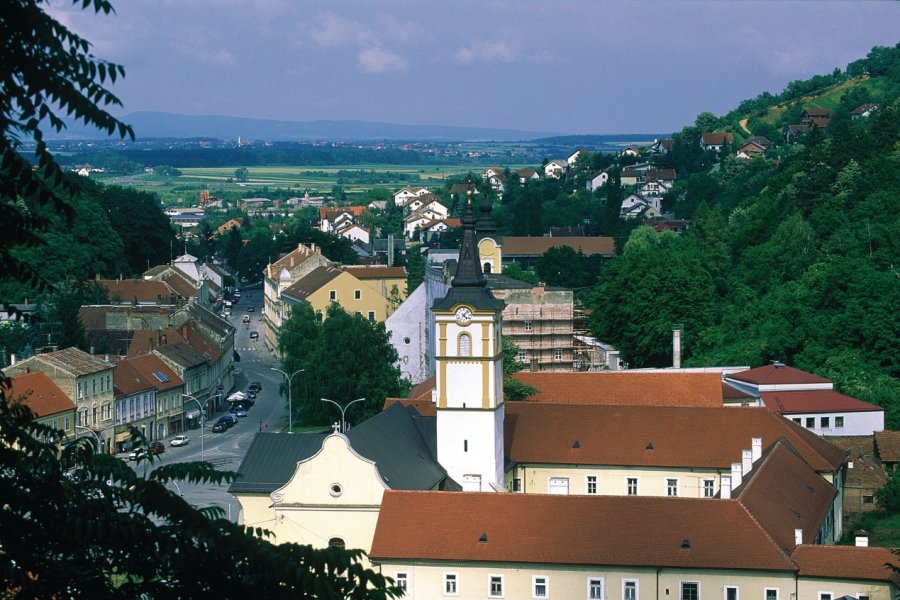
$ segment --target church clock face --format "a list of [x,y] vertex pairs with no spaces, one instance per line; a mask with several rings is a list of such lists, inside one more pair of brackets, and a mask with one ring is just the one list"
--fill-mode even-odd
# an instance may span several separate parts
[[471,321],[472,317],[472,312],[470,308],[463,306],[456,310],[455,315],[457,322],[461,324],[467,324]]

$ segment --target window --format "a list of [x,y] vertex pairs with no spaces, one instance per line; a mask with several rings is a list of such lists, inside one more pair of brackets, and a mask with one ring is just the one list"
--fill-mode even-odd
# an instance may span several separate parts
[[471,356],[471,336],[467,333],[460,333],[458,340],[458,355],[462,357],[467,357]]
[[874,504],[874,496],[872,495],[863,495],[862,498],[862,504],[870,504],[868,505]]
[[70,417],[68,416],[67,415],[64,419],[64,427],[67,432],[70,428]]
[[517,361],[521,362],[525,362],[527,358],[526,351],[523,349],[518,349],[517,352]]
[[562,361],[563,353],[561,348],[556,348],[554,351],[554,360],[558,361]]
[[836,416],[835,419],[835,427],[838,428],[843,428],[844,426],[844,417],[840,416]]
[[569,491],[569,479],[560,477],[551,477],[549,480],[549,494],[564,495],[568,495]]
[[819,600],[832,600],[834,595],[830,592],[819,592],[818,596]]
[[680,600],[699,600],[700,597],[699,592],[699,582],[681,582],[681,591]]
[[514,478],[513,481],[512,491],[515,492],[521,492],[522,490],[522,479],[520,478]]
[[708,498],[712,498],[715,494],[715,480],[703,480],[703,497]]
[[464,440],[464,452],[467,452],[468,450],[468,441],[466,440]]
[[457,589],[458,577],[456,573],[444,573],[444,595],[455,595],[458,593]]
[[589,475],[586,479],[587,479],[586,484],[586,490],[587,494],[592,495],[597,495],[597,476],[593,475]]
[[408,578],[407,573],[403,572],[399,572],[395,574],[395,584],[397,587],[405,592],[408,590]]
[[336,299],[336,290],[330,290],[329,293],[329,298],[330,300],[335,301]]
[[738,588],[734,586],[725,586],[724,591],[724,600],[738,600],[739,596],[738,595]]
[[678,479],[667,479],[667,496],[678,496]]
[[765,600],[779,600],[779,590],[774,588],[765,588]]
[[549,585],[547,576],[533,576],[532,580],[533,582],[532,598],[546,598],[549,594]]
[[524,323],[524,327],[525,331],[532,331],[533,329],[533,321],[531,320],[525,320]]
[[587,598],[590,600],[603,600],[603,588],[604,580],[601,578],[588,578],[588,591]]
[[799,425],[802,425],[802,419],[800,418],[793,418],[793,421]]
[[638,478],[626,478],[626,491],[627,495],[638,495]]
[[829,428],[830,426],[830,417],[820,417],[820,427],[823,428]]
[[329,539],[328,543],[328,547],[342,550],[345,549],[345,542],[342,538],[334,537]]
[[638,582],[635,580],[623,580],[623,600],[638,600]]
[[815,426],[815,418],[813,417],[807,417],[806,420],[806,427],[809,428],[814,428]]
[[361,290],[355,290],[354,293],[354,299],[356,300],[360,300],[361,298]]
[[503,575],[489,575],[489,597],[494,598],[503,598]]
[[92,378],[92,394],[95,394],[96,392],[96,378]]
[[368,311],[368,320],[371,322],[375,322],[376,318],[375,313],[375,311]]
[[870,600],[870,596],[869,595],[859,594],[857,596],[857,600]]

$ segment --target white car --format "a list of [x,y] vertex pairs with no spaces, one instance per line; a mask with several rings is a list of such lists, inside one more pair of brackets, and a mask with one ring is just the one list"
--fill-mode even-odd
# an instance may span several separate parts
[[170,442],[170,445],[174,447],[179,446],[187,445],[190,441],[188,437],[184,435],[175,436]]

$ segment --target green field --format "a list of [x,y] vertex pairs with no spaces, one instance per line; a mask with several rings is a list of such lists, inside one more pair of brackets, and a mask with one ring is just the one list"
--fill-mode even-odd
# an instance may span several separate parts
[[[446,178],[473,172],[477,177],[484,168],[467,165],[443,165],[439,167],[416,165],[356,165],[315,166],[270,166],[248,167],[249,181],[240,183],[234,180],[235,172],[241,166],[204,168],[181,168],[182,175],[177,177],[148,174],[102,178],[103,183],[132,187],[157,193],[167,205],[181,202],[194,203],[202,189],[208,189],[215,195],[234,193],[244,197],[274,189],[290,190],[301,196],[306,190],[312,195],[330,194],[335,186],[341,186],[345,193],[354,196],[362,196],[374,188],[382,188],[393,190],[408,186],[440,187]],[[343,177],[338,176],[340,171],[347,171]],[[361,171],[368,172],[360,176],[354,176]],[[522,165],[515,165],[510,168],[517,168]]]

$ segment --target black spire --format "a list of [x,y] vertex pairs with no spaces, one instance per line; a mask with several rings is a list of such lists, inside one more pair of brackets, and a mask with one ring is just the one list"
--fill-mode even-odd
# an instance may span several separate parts
[[457,266],[456,273],[451,283],[451,287],[485,287],[486,282],[483,276],[475,233],[475,219],[473,215],[471,200],[471,191],[467,196],[465,213],[462,219],[463,234]]
[[491,202],[488,194],[482,194],[483,197],[480,206],[480,214],[476,222],[477,237],[480,239],[481,237],[490,236],[496,232],[496,225],[491,215],[492,209]]

